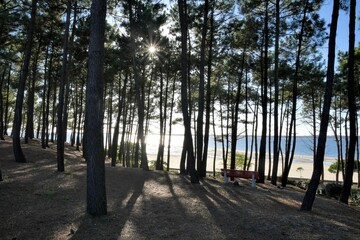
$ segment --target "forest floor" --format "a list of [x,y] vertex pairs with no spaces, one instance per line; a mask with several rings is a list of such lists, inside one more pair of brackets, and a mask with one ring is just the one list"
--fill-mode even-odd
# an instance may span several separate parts
[[256,188],[252,190],[250,180],[240,180],[240,186],[226,184],[216,179],[208,178],[195,185],[191,184],[188,177],[172,173],[117,167],[112,167],[106,162],[106,179],[108,215],[100,217],[92,217],[86,213],[86,165],[79,152],[66,145],[65,156],[65,173],[56,172],[56,145],[46,150],[40,148],[40,141],[32,140],[29,145],[22,144],[28,163],[22,164],[14,162],[11,139],[7,137],[6,141],[0,141],[0,161],[4,181],[0,182],[0,239],[18,240],[31,239],[201,239],[360,239],[360,208],[342,204],[334,199],[317,196],[312,211],[298,211],[305,191],[292,186],[282,189],[270,184],[257,184]]

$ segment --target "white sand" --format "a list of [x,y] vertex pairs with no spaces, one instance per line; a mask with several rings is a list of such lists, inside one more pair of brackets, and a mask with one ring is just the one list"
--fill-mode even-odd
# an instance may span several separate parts
[[[293,178],[297,178],[310,179],[313,171],[313,162],[311,156],[294,156],[294,161],[290,170],[289,177]],[[331,163],[335,162],[335,159],[329,158],[324,158],[324,179],[328,181],[336,181],[336,174],[328,172],[328,169]],[[180,163],[180,156],[171,156],[170,161],[170,169],[179,169]],[[216,159],[215,169],[218,173],[222,167],[222,156],[218,155]],[[207,171],[212,173],[213,169],[213,157],[209,157],[207,165]],[[282,176],[282,164],[280,159],[278,171],[278,176]],[[353,182],[356,183],[358,182],[358,173],[354,171],[353,178]],[[149,161],[153,161],[156,160],[156,155],[149,154],[148,157]],[[268,170],[268,160],[266,162],[265,173],[267,176]],[[340,171],[339,177],[339,181],[343,181],[342,174]],[[254,156],[252,162],[252,166],[250,169],[254,169]],[[167,159],[166,155],[164,157],[164,163]],[[301,168],[304,170],[297,170]]]

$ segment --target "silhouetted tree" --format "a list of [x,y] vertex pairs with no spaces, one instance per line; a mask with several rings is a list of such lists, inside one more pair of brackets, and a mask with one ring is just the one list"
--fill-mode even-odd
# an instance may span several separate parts
[[87,163],[87,210],[90,215],[107,215],[107,206],[105,182],[105,157],[103,145],[103,99],[104,79],[103,75],[104,55],[104,44],[106,9],[106,0],[93,0],[91,7],[90,43],[89,48],[88,78],[86,92],[86,105],[85,128],[85,136],[84,143],[86,146],[85,151],[86,151],[85,155]]

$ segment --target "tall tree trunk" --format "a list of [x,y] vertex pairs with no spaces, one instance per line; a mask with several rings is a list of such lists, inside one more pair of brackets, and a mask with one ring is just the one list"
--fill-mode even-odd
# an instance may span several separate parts
[[[119,157],[118,157],[121,163],[122,161],[123,165],[124,167],[126,162],[125,160],[126,154],[125,138],[126,134],[126,129],[127,125],[126,123],[128,116],[128,112],[129,108],[126,104],[126,98],[124,101],[124,106],[123,104],[124,111],[122,125],[122,134],[120,142],[119,155]],[[126,97],[126,91],[125,89],[125,94],[122,96]],[[127,77],[128,76],[124,77],[127,78]],[[125,88],[127,87],[125,86],[124,86]]]
[[244,67],[245,57],[246,47],[243,48],[241,67],[241,71],[239,77],[238,75],[238,80],[237,87],[235,103],[234,116],[232,120],[231,137],[231,154],[230,169],[235,169],[236,153],[237,138],[238,130],[239,108],[241,96],[241,92],[242,78]]
[[[148,164],[146,151],[146,147],[144,129],[145,110],[144,103],[145,99],[144,88],[144,79],[139,76],[139,72],[138,65],[136,59],[135,53],[136,51],[135,47],[134,24],[134,20],[132,6],[132,0],[129,0],[129,4],[130,38],[131,43],[132,61],[134,74],[135,86],[135,93],[137,106],[138,120],[138,139],[141,144],[141,166],[144,170],[148,170]],[[138,151],[134,152],[137,156]],[[139,159],[135,159],[136,163]]]
[[342,192],[341,190],[340,201],[348,205],[348,200],[351,193],[352,182],[354,167],[355,155],[356,143],[358,139],[357,135],[356,126],[356,110],[357,108],[355,100],[355,79],[354,75],[355,41],[355,33],[356,11],[356,0],[350,0],[350,9],[349,32],[349,40],[348,63],[348,85],[347,83],[349,117],[350,131],[350,140],[347,157],[347,161],[345,173],[345,177]]
[[10,63],[9,68],[7,79],[6,96],[5,110],[4,127],[4,135],[8,135],[7,131],[8,125],[9,120],[8,119],[9,100],[10,88],[11,69],[11,65]]
[[79,152],[80,148],[81,141],[80,138],[81,126],[83,126],[82,122],[83,112],[83,96],[85,83],[83,80],[81,83],[80,97],[79,114],[79,119],[77,129],[78,127],[77,132],[76,148]]
[[[160,134],[158,150],[156,164],[156,170],[163,170],[163,166],[164,148],[163,142],[164,134],[164,124],[163,107],[163,80],[162,67],[160,70],[160,91],[159,102],[160,114],[159,118],[160,124]],[[164,112],[166,112],[166,108],[165,110]]]
[[274,74],[274,86],[275,90],[274,97],[274,137],[273,142],[274,140],[273,147],[273,166],[272,173],[271,182],[273,185],[277,185],[278,166],[279,158],[279,116],[278,112],[279,102],[279,67],[278,69],[279,61],[279,49],[280,27],[280,0],[276,0],[275,7],[276,7],[275,14],[276,14],[275,19],[276,23],[275,34],[275,45]]
[[27,104],[27,120],[25,134],[25,143],[28,143],[28,139],[33,139],[34,137],[34,121],[35,123],[34,114],[34,110],[35,92],[35,88],[37,77],[37,70],[38,60],[40,52],[41,46],[41,38],[39,41],[37,50],[36,50],[34,58],[32,62],[32,70],[31,81],[29,85],[28,95]]
[[263,72],[264,72],[262,80],[262,131],[260,144],[259,155],[259,169],[258,167],[259,177],[258,182],[260,183],[264,183],[265,179],[265,170],[266,152],[267,118],[267,99],[268,77],[268,50],[269,40],[268,17],[268,0],[266,0],[265,21],[265,25],[264,29],[265,39],[264,45],[265,45],[264,53],[264,57]]
[[0,81],[0,140],[5,140],[4,137],[4,129],[3,110],[3,94],[2,96],[3,83],[5,78],[7,67],[7,65],[5,65]]
[[246,170],[246,168],[248,160],[248,150],[249,145],[248,140],[248,77],[247,79],[248,73],[248,67],[246,68],[245,79],[245,156],[244,161],[243,170]]
[[214,143],[214,148],[213,165],[213,176],[214,178],[216,174],[215,169],[216,171],[216,165],[217,149],[217,140],[216,131],[215,114],[215,95],[213,96],[212,105],[212,123],[213,127]]
[[[123,110],[124,107],[123,107],[125,99],[126,90],[127,82],[127,73],[125,76],[124,82],[122,88],[121,85],[121,75],[120,73],[119,86],[119,95],[118,114],[115,126],[113,139],[112,146],[111,151],[112,149],[111,158],[111,166],[116,166],[116,161],[118,145],[118,141],[120,126],[120,120]],[[122,137],[124,134],[124,132],[122,132]]]
[[305,3],[300,33],[299,36],[297,52],[295,65],[295,69],[293,87],[293,95],[292,99],[293,103],[289,131],[289,136],[288,134],[289,139],[286,148],[285,165],[282,177],[282,186],[285,187],[287,183],[289,174],[293,160],[296,144],[296,112],[297,108],[298,86],[298,74],[300,70],[300,58],[301,54],[303,37],[306,24],[306,17],[308,10],[308,0]]
[[181,101],[183,117],[185,132],[185,136],[187,148],[187,157],[188,161],[187,167],[190,174],[192,183],[198,183],[199,181],[195,168],[195,161],[191,128],[191,119],[189,113],[188,106],[187,85],[188,71],[189,65],[188,67],[187,50],[187,33],[188,29],[187,16],[187,5],[186,0],[178,0],[179,14],[180,18],[181,32],[181,44],[182,48],[181,53]]
[[[214,33],[215,29],[214,24],[214,5],[212,0],[210,3],[211,12],[210,17],[210,37],[208,45],[209,45],[207,71],[206,97],[205,114],[205,127],[204,140],[203,157],[202,161],[204,166],[203,171],[201,174],[204,178],[206,175],[206,171],[208,154],[208,150],[209,134],[210,128],[211,100],[212,102],[211,95],[211,85],[212,57]],[[216,151],[216,141],[215,143],[215,153]],[[215,175],[215,171],[213,168],[213,172]],[[215,158],[216,160],[216,156],[215,154]],[[215,165],[213,165],[214,169]]]
[[167,171],[169,171],[170,165],[170,154],[172,131],[172,122],[173,114],[175,99],[175,92],[176,82],[176,78],[174,75],[173,79],[172,88],[170,109],[169,126],[169,135],[168,139],[167,156]]
[[271,180],[271,172],[272,162],[271,151],[272,153],[271,144],[271,133],[272,127],[271,129],[272,123],[272,115],[271,117],[272,109],[272,103],[271,101],[272,97],[271,82],[271,78],[269,81],[269,90],[270,88],[269,95],[269,114],[268,131],[268,169],[267,180]]
[[21,71],[18,90],[17,93],[15,111],[13,127],[13,149],[15,157],[15,162],[26,162],[26,159],[23,153],[20,142],[20,134],[22,118],[22,111],[24,96],[26,81],[28,74],[29,65],[31,57],[33,42],[33,35],[35,26],[35,22],[37,7],[37,0],[32,0],[31,17],[28,30],[26,43],[25,47],[24,60]]
[[[56,121],[56,110],[57,104],[56,106],[57,92],[57,81],[54,81],[53,93],[52,108],[52,116],[51,133],[51,137],[50,141],[53,142],[54,142],[55,138],[56,138],[55,133],[55,125],[57,124]],[[55,75],[58,76],[59,69]]]
[[340,5],[339,0],[334,0],[332,18],[330,29],[329,45],[328,54],[328,60],[327,77],[323,109],[321,117],[320,131],[318,141],[317,151],[316,158],[314,162],[314,166],[313,173],[301,206],[300,210],[311,210],[314,202],[317,189],[323,169],[323,162],[324,158],[327,135],[327,131],[329,120],[329,114],[330,110],[334,77],[335,53],[336,39],[337,25]]
[[78,97],[79,90],[78,81],[76,81],[75,84],[74,94],[73,101],[73,119],[72,132],[70,142],[71,142],[71,146],[74,146],[76,141],[76,134],[78,118],[79,100],[79,95]]
[[[45,61],[44,68],[45,68],[44,73],[44,80],[42,98],[42,116],[43,114],[42,121],[41,140],[41,144],[43,149],[46,149],[46,135],[45,137],[47,127],[46,122],[46,118],[49,116],[46,116],[46,106],[47,106],[46,102],[47,96],[46,96],[48,88],[47,85],[48,85],[49,77],[48,79],[49,71],[49,70],[51,62],[49,60],[49,67],[48,64],[48,59],[49,55],[50,43],[48,43],[46,49],[45,57]],[[52,26],[50,32],[51,34],[52,32]],[[52,53],[50,57],[51,59],[52,57]]]
[[107,154],[110,159],[112,155],[112,144],[111,140],[112,132],[112,122],[113,108],[112,104],[113,100],[113,93],[114,83],[113,85],[114,80],[110,82],[109,93],[108,110],[108,124],[107,135],[108,143]]
[[106,7],[106,0],[93,0],[91,7],[90,39],[89,48],[88,82],[87,81],[86,96],[86,102],[85,135],[87,170],[87,212],[92,215],[107,215],[107,205],[105,183],[105,158],[103,146],[103,98],[104,78],[103,74],[104,56],[104,50]]
[[50,64],[48,72],[48,84],[46,96],[46,101],[45,120],[45,126],[44,124],[45,130],[45,146],[48,147],[49,147],[49,123],[50,105],[50,97],[52,86],[52,67],[53,53],[54,49],[52,49],[52,52],[50,58]]
[[[70,38],[68,43],[69,55],[67,59],[66,68],[66,72],[64,80],[65,82],[64,102],[63,115],[62,123],[63,125],[62,129],[63,133],[63,141],[65,142],[67,138],[68,115],[69,102],[70,88],[69,74],[72,70],[73,49],[76,26],[77,16],[77,1],[71,0],[70,3],[70,9],[71,7],[71,1],[73,4],[73,17],[72,30]],[[70,11],[71,13],[71,8]]]
[[203,156],[203,143],[204,139],[203,132],[203,126],[204,122],[203,117],[204,113],[205,83],[205,63],[206,41],[208,21],[209,0],[205,0],[204,4],[202,29],[201,36],[200,61],[199,94],[198,104],[197,125],[197,165],[198,175],[201,177],[205,177],[204,173],[206,173],[206,164],[204,167]]
[[70,20],[71,8],[71,0],[67,0],[66,18],[65,27],[64,39],[63,46],[62,64],[60,82],[59,100],[58,104],[57,127],[57,169],[60,173],[64,171],[64,144],[66,140],[64,132],[66,132],[66,129],[64,129],[65,124],[63,123],[64,117],[64,108],[66,108],[65,102],[65,95],[67,79],[68,69],[68,44]]

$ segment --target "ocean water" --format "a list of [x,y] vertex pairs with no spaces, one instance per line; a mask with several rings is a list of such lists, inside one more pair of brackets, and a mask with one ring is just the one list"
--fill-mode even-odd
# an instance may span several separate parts
[[[298,136],[296,144],[295,153],[296,156],[301,156],[301,158],[310,158],[312,161],[313,151],[312,147],[313,145],[313,136]],[[337,158],[338,151],[336,145],[335,136],[328,136],[327,138],[325,156],[327,158]],[[181,155],[181,153],[183,142],[183,135],[173,135],[171,139],[171,155]],[[150,134],[147,139],[147,150],[148,154],[156,154],[158,149],[159,135],[154,134]],[[238,138],[236,150],[241,152],[245,152],[246,141],[245,137]],[[210,135],[209,144],[209,152],[213,152],[215,150],[215,146],[214,137]],[[284,154],[285,152],[285,138],[282,138],[281,143],[281,147]],[[217,151],[220,152],[222,151],[222,147],[221,142],[217,142]],[[248,151],[250,151],[251,143],[251,137],[248,137]],[[258,148],[260,145],[260,135],[257,138],[258,144]],[[343,154],[345,151],[345,141],[343,141]],[[165,147],[167,147],[167,143],[168,137],[165,140]],[[273,143],[273,138],[271,138],[271,146]],[[268,151],[268,145],[267,148]]]

